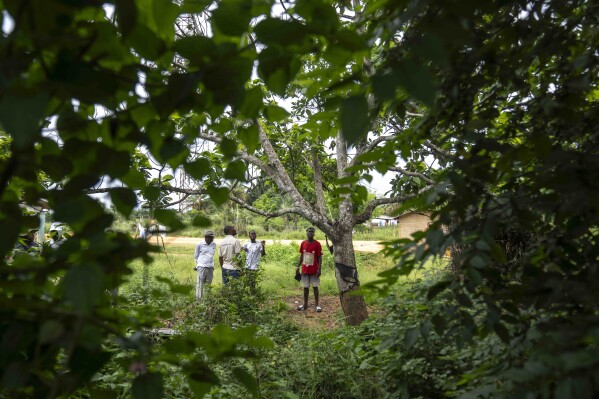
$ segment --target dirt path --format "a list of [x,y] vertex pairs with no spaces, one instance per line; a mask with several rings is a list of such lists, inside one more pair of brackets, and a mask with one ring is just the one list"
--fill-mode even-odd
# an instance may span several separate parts
[[345,323],[338,296],[322,296],[319,300],[319,304],[323,310],[320,312],[316,312],[313,299],[313,293],[311,289],[309,301],[309,309],[302,311],[298,311],[297,307],[303,303],[303,297],[299,295],[285,298],[285,301],[289,308],[286,313],[286,317],[294,323],[306,328],[321,330],[331,330],[341,326]]
[[[354,247],[355,251],[360,252],[365,252],[378,253],[383,249],[383,245],[376,241],[354,241]],[[195,245],[199,241],[199,237],[166,237],[164,240],[166,244],[189,245]],[[301,242],[301,240],[266,240],[267,245],[275,242],[287,245],[295,242],[298,246]],[[221,239],[216,239],[215,241],[218,246]],[[324,248],[324,241],[321,241],[321,242]]]

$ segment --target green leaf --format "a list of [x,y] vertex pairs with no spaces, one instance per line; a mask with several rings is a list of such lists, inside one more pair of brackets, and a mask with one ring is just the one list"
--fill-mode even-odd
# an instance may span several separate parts
[[225,187],[218,187],[210,186],[206,190],[211,199],[215,202],[216,205],[221,205],[227,202],[228,200],[229,190]]
[[265,81],[268,88],[278,95],[284,96],[289,83],[296,75],[300,68],[301,64],[296,55],[276,48],[268,47],[259,54],[259,62],[258,71],[261,78]]
[[356,185],[353,189],[352,196],[352,201],[356,204],[361,204],[365,202],[368,198],[368,191],[365,186],[360,185]]
[[[210,63],[205,69],[205,73],[201,77],[202,82],[209,91],[212,96],[215,103],[222,105],[231,105],[238,109],[241,105],[243,101],[246,89],[245,85],[250,78],[254,67],[254,59],[248,55],[246,56],[239,56],[235,47],[230,48],[227,43],[219,45],[218,51],[219,53],[219,58]],[[224,56],[223,52],[229,53]]]
[[196,382],[191,376],[188,380],[188,383],[196,399],[201,399],[205,397],[205,395],[209,393],[213,386],[214,385],[210,383],[200,382]]
[[167,137],[160,146],[159,153],[162,160],[167,162],[174,168],[180,165],[187,157],[189,153],[189,149],[186,145],[183,140],[175,139],[177,138]]
[[337,179],[336,184],[339,185],[354,184],[358,183],[359,179],[359,177],[355,175],[350,175],[339,179]]
[[308,27],[312,30],[324,34],[331,34],[335,31],[339,22],[338,16],[336,10],[332,5],[325,2],[317,1],[301,1],[296,4],[294,11],[306,19]]
[[222,0],[219,4],[218,8],[212,12],[212,16],[211,20],[214,26],[223,34],[233,36],[239,36],[248,31],[249,25],[251,18],[252,4],[252,0]]
[[42,167],[45,172],[55,181],[59,181],[65,178],[73,169],[73,164],[69,160],[69,159],[59,155],[46,155],[42,157]]
[[181,6],[181,13],[186,13],[195,14],[204,12],[209,5],[212,4],[212,0],[184,0]]
[[402,86],[414,97],[422,101],[426,105],[430,107],[434,104],[437,88],[433,78],[429,71],[423,66],[408,60],[394,70],[396,77]]
[[242,143],[246,146],[247,152],[251,154],[255,152],[259,144],[259,131],[256,125],[252,125],[245,128],[240,128],[237,133],[238,137]]
[[507,345],[510,341],[510,336],[509,332],[505,326],[502,323],[496,322],[493,327],[495,332],[500,339]]
[[232,371],[235,377],[241,384],[245,386],[248,390],[254,397],[258,397],[258,386],[255,378],[251,375],[244,369],[240,367],[235,367]]
[[65,330],[63,324],[56,320],[50,320],[43,323],[39,331],[39,340],[41,344],[47,344],[57,339],[62,335]]
[[245,181],[245,173],[247,169],[245,163],[240,160],[236,160],[229,163],[224,173],[224,178],[227,179],[242,181]]
[[211,226],[212,223],[210,219],[205,216],[200,215],[196,215],[191,222],[193,226],[198,227],[207,227]]
[[163,395],[163,378],[161,374],[151,372],[136,377],[133,382],[131,389],[133,399],[162,399]]
[[194,287],[192,285],[184,284],[178,284],[172,281],[168,278],[163,277],[159,276],[156,276],[156,280],[163,283],[167,284],[169,287],[170,292],[174,294],[181,294],[185,295],[189,294]]
[[421,333],[419,328],[415,327],[410,327],[406,332],[404,338],[404,344],[407,349],[411,348],[416,342]]
[[432,323],[434,327],[435,332],[439,335],[442,335],[447,325],[444,318],[438,314],[434,314],[432,318]]
[[507,262],[507,258],[503,249],[496,243],[492,243],[491,246],[491,253],[493,257],[496,261],[497,262],[501,264],[505,264]]
[[13,216],[0,221],[0,256],[3,257],[13,248],[16,242],[20,227],[19,225],[20,219],[20,209],[17,207],[10,209],[6,208],[4,212],[9,211]]
[[373,90],[375,95],[379,101],[384,102],[393,99],[395,95],[399,83],[397,78],[394,74],[390,73],[385,73],[381,74],[377,74],[372,77],[372,84]]
[[134,0],[121,0],[115,4],[115,12],[119,28],[125,37],[126,36],[135,29],[134,28],[138,21],[138,11]]
[[75,375],[82,380],[88,380],[102,368],[111,357],[110,353],[99,350],[99,347],[101,343],[101,336],[95,337],[91,339],[87,339],[85,330],[90,329],[87,326],[81,334],[80,341],[85,343],[86,347],[81,346],[77,346],[70,357],[68,365]]
[[167,48],[167,47],[164,41],[160,39],[156,33],[145,26],[138,24],[125,40],[139,55],[148,60],[157,60],[163,55]]
[[259,41],[267,45],[275,45],[288,46],[292,44],[302,45],[308,42],[307,38],[308,31],[304,25],[298,21],[288,20],[284,20],[276,18],[266,18],[257,25],[254,30]]
[[289,114],[284,108],[277,106],[271,105],[266,107],[266,118],[271,122],[279,122],[285,120],[289,115]]
[[343,134],[349,144],[354,144],[366,136],[370,125],[368,114],[368,105],[365,96],[360,95],[358,96],[353,96],[343,101],[340,112],[340,121]]
[[202,64],[209,62],[216,49],[216,46],[212,39],[204,36],[187,36],[177,40],[174,44],[174,50],[182,56],[188,59],[194,65]]
[[200,180],[209,174],[211,170],[210,166],[210,162],[207,158],[200,157],[184,165],[184,169],[189,175],[195,179]]
[[416,43],[412,47],[412,48],[416,54],[427,60],[433,61],[437,65],[445,68],[449,66],[449,59],[445,48],[441,39],[436,36],[430,34],[423,37]]
[[161,191],[158,187],[151,185],[150,185],[146,187],[146,188],[142,190],[142,194],[144,198],[145,198],[149,201],[157,201],[160,196]]
[[443,241],[444,236],[442,232],[442,231],[435,229],[430,229],[426,234],[426,239],[429,246],[434,250],[438,249],[441,245]]
[[13,142],[16,148],[25,148],[32,144],[41,134],[41,123],[43,119],[45,110],[49,100],[47,95],[42,92],[27,95],[23,93],[13,94],[7,90],[0,101],[0,126],[13,138]]
[[158,222],[168,227],[172,231],[179,230],[185,226],[179,219],[175,211],[168,209],[157,209],[155,212],[155,217]]
[[171,41],[175,35],[175,20],[178,16],[180,10],[176,3],[169,1],[163,1],[151,0],[153,7],[152,11],[154,22],[156,26],[156,31],[163,39]]
[[133,189],[141,189],[145,187],[146,183],[145,174],[141,171],[131,169],[133,170],[129,170],[125,176],[121,177],[121,181],[129,187]]
[[103,207],[95,200],[86,195],[70,197],[63,198],[59,197],[56,201],[52,200],[52,205],[55,212],[55,218],[70,225],[75,229],[78,230],[82,228],[89,222],[95,219],[104,213]]
[[141,105],[130,110],[131,117],[139,129],[140,128],[144,128],[149,122],[153,120],[157,117],[157,113],[155,107],[150,103],[146,103]]
[[221,152],[225,157],[230,159],[231,158],[235,155],[236,155],[237,149],[237,143],[233,140],[225,137],[225,139],[224,137],[219,145]]
[[263,98],[262,89],[259,87],[255,87],[245,92],[243,102],[239,110],[242,115],[250,119],[257,117],[261,108],[263,104]]
[[112,188],[110,192],[111,199],[117,210],[126,218],[128,218],[133,210],[137,205],[137,196],[134,191],[128,188]]
[[66,297],[75,308],[84,312],[90,312],[94,306],[98,304],[102,296],[104,290],[103,283],[103,273],[100,267],[94,263],[88,263],[81,265],[72,266],[68,271],[64,279],[65,291]]
[[428,289],[427,298],[429,300],[433,299],[435,297],[440,293],[446,289],[453,282],[450,280],[443,280],[445,281],[440,281],[435,284]]
[[210,126],[213,131],[221,134],[222,135],[234,129],[234,126],[231,120],[227,118],[221,118],[223,119],[219,119],[217,123],[214,123]]

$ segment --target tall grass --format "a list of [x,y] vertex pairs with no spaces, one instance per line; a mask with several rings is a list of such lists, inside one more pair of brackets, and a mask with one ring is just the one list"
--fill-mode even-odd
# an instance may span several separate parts
[[[190,286],[190,298],[193,298],[193,289],[195,285],[196,273],[193,269],[195,265],[193,257],[194,245],[173,244],[166,246],[166,252],[160,247],[156,247],[157,252],[153,256],[153,262],[146,266],[140,260],[131,265],[133,272],[122,288],[123,292],[135,294],[132,290],[138,290],[149,284],[158,284],[156,277],[167,278],[177,284]],[[286,244],[275,243],[267,245],[266,251],[267,255],[261,259],[260,267],[261,273],[260,288],[267,297],[280,298],[301,294],[300,284],[293,279],[299,256],[299,248],[297,244]],[[381,272],[389,269],[394,266],[393,261],[380,253],[359,253],[355,254],[361,283],[364,284],[378,279],[377,275]],[[320,291],[322,295],[337,295],[338,291],[335,277],[333,256],[327,252],[323,256],[323,266]],[[440,268],[433,266],[415,272],[404,279],[408,281],[424,278],[426,273],[430,273]],[[221,269],[218,264],[217,254],[215,254],[215,264],[214,279],[212,285],[217,287],[222,284]]]
[[[256,324],[260,336],[268,337],[273,343],[273,348],[261,350],[257,357],[245,359],[229,359],[211,363],[211,367],[222,383],[213,388],[207,397],[212,399],[250,397],[248,392],[232,373],[234,368],[241,368],[254,377],[260,388],[261,398],[373,398],[386,397],[387,389],[383,383],[386,369],[379,371],[377,347],[383,332],[378,326],[387,318],[379,301],[367,297],[367,302],[377,310],[361,328],[337,326],[334,332],[329,331],[331,324],[321,324],[316,328],[308,320],[310,315],[295,319],[289,313],[288,296],[302,297],[302,289],[293,278],[299,257],[299,245],[275,243],[267,246],[267,256],[261,260],[258,292],[252,292],[242,279],[222,288],[220,268],[215,256],[216,267],[212,290],[199,305],[195,301],[194,245],[169,244],[165,251],[157,246],[151,263],[134,262],[131,266],[133,270],[121,290],[122,300],[118,306],[129,307],[154,327],[170,327],[179,333],[208,333],[219,323],[235,328]],[[361,283],[367,283],[378,279],[378,273],[393,267],[393,261],[380,253],[357,253],[356,257]],[[119,364],[119,360],[114,360],[103,369],[97,384],[123,393],[120,397],[126,397],[130,388],[128,371]],[[169,364],[157,364],[155,368],[163,373],[165,397],[193,397],[190,386]],[[332,254],[324,253],[321,295],[337,295]],[[408,283],[413,282],[416,289],[421,279],[428,279],[440,266],[431,265],[404,279]],[[395,334],[396,325],[387,328],[386,336]],[[398,284],[399,289],[406,291],[406,284]],[[326,318],[331,319],[334,315],[325,313]],[[397,296],[404,302],[405,294]],[[152,339],[164,339],[160,336]]]

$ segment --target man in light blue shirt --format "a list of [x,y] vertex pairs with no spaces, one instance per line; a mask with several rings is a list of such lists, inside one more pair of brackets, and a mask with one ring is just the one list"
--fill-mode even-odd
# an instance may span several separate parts
[[250,287],[253,292],[255,290],[256,276],[258,269],[260,261],[260,257],[266,255],[265,250],[265,241],[257,242],[256,239],[256,233],[253,229],[249,232],[250,242],[246,242],[242,247],[242,250],[246,251],[246,265],[245,267],[249,282]]
[[216,245],[214,242],[214,233],[210,230],[204,231],[205,241],[200,241],[196,246],[194,254],[194,258],[196,265],[193,269],[197,271],[196,295],[196,299],[199,303],[204,295],[204,290],[208,288],[212,282],[214,270],[214,256],[216,249]]

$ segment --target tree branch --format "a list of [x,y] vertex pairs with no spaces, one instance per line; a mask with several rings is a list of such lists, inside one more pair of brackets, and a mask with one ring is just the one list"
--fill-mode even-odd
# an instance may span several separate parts
[[267,212],[248,204],[244,201],[239,198],[234,196],[235,195],[230,194],[229,197],[230,200],[240,205],[241,207],[246,209],[253,213],[266,217],[268,219],[285,215],[286,214],[295,214],[303,216],[302,212],[296,207],[280,209],[274,212]]
[[396,172],[409,176],[418,177],[425,181],[425,182],[429,184],[433,184],[435,182],[434,181],[422,173],[409,171],[405,169],[398,166],[393,166],[395,167],[390,167],[389,170],[392,171]]
[[299,214],[319,227],[322,231],[329,230],[331,223],[325,216],[314,211],[309,203],[303,197],[299,192],[285,169],[281,161],[275,151],[264,129],[257,119],[253,121],[259,129],[259,138],[264,152],[268,159],[269,172],[264,171],[270,178],[274,180],[280,190],[288,194]]
[[322,171],[320,166],[320,162],[318,158],[318,150],[316,145],[314,145],[311,150],[311,154],[312,158],[311,161],[313,169],[314,175],[314,182],[316,198],[316,211],[323,215],[326,215],[325,202],[324,194],[323,190]]
[[96,188],[83,190],[85,194],[92,194],[111,193],[109,192],[116,188],[122,188],[120,187],[107,187],[105,188]]
[[429,140],[426,140],[425,142],[425,146],[426,146],[433,150],[434,153],[443,157],[447,157],[448,158],[452,156],[452,154],[442,149],[434,144]]
[[390,141],[396,138],[394,137],[396,136],[379,136],[374,139],[370,142],[365,144],[364,146],[360,146],[357,150],[356,155],[352,160],[349,165],[350,167],[355,165],[357,161],[355,160],[359,157],[358,156],[372,150],[381,143],[384,142]]
[[[338,178],[342,179],[350,175],[347,170],[348,166],[347,144],[342,132],[339,130],[336,137],[337,163],[337,170]],[[347,228],[353,227],[355,223],[355,216],[350,194],[341,194],[342,201],[339,207],[340,213],[344,217],[339,221]],[[341,186],[351,188],[351,184],[345,184]]]
[[161,209],[170,207],[171,206],[179,204],[187,199],[190,195],[191,194],[184,194],[183,198],[180,199],[164,205],[158,207],[156,208],[161,208]]
[[[253,155],[251,155],[244,151],[237,151],[236,155],[240,158],[248,162],[261,169],[265,174],[269,175],[274,172],[270,167],[257,157]],[[200,132],[198,136],[200,138],[213,143],[218,144],[222,143],[222,138],[218,136],[208,133]]]

